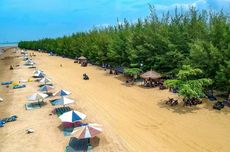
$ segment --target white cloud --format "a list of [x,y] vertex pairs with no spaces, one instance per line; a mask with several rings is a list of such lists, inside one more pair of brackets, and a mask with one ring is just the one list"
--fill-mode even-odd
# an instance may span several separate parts
[[227,10],[230,8],[230,0],[196,0],[195,2],[185,3],[177,3],[169,5],[159,5],[157,4],[153,6],[155,6],[157,11],[170,11],[175,9],[175,7],[181,8],[185,10],[189,9],[189,7],[193,7],[192,6],[197,8],[198,9],[209,9],[209,8],[211,9],[218,10],[222,9]]
[[103,24],[99,24],[95,25],[95,27],[100,28],[107,27],[111,25],[112,24],[105,23]]
[[207,4],[207,0],[198,0],[192,3],[177,3],[170,5],[159,5],[157,4],[153,6],[155,6],[157,11],[167,11],[174,10],[176,7],[181,8],[186,10],[190,8],[190,7],[203,8],[207,7],[208,6]]

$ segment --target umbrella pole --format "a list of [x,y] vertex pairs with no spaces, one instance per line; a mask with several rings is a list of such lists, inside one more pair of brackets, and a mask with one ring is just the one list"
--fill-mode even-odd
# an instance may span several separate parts
[[88,144],[90,144],[90,138],[88,138]]

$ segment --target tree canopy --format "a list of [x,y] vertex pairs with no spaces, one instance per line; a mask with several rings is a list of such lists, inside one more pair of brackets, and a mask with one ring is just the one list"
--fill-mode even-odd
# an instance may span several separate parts
[[[71,35],[58,38],[47,38],[35,41],[22,41],[18,44],[19,48],[38,50],[51,51],[56,54],[72,58],[83,55],[91,62],[97,64],[109,63],[112,66],[123,66],[129,68],[133,68],[132,65],[138,65],[134,68],[139,68],[144,71],[153,69],[169,77],[174,78],[183,65],[189,64],[196,69],[200,69],[203,73],[202,76],[213,80],[213,87],[217,89],[228,91],[230,90],[229,86],[230,36],[230,18],[226,13],[221,11],[217,12],[204,10],[198,10],[192,6],[188,11],[183,10],[179,11],[176,7],[174,14],[167,12],[160,16],[155,12],[154,6],[150,6],[150,15],[143,19],[139,19],[134,23],[130,22],[125,19],[121,24],[120,20],[117,25],[100,28],[94,28],[86,32],[75,33]],[[189,73],[193,73],[196,75],[189,75],[188,79],[195,77],[199,78],[199,70],[197,71],[188,71]],[[184,79],[187,74],[183,72],[178,79]]]
[[203,78],[197,78],[200,77],[202,74],[202,70],[196,68],[196,69],[193,68],[189,65],[184,65],[177,75],[177,79],[171,80],[166,80],[164,83],[166,86],[178,89],[179,95],[180,95],[188,99],[195,98],[199,98],[202,96],[204,96],[204,88],[212,84],[212,80],[211,79]]

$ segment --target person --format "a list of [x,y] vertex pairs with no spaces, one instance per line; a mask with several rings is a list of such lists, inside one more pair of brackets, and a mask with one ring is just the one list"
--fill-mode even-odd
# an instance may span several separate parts
[[60,67],[62,67],[62,64],[60,64]]
[[10,66],[10,70],[13,70],[14,69],[12,65]]
[[109,74],[113,74],[113,72],[111,68],[110,69]]
[[87,74],[85,72],[83,75],[83,79],[85,80],[89,80],[89,78]]

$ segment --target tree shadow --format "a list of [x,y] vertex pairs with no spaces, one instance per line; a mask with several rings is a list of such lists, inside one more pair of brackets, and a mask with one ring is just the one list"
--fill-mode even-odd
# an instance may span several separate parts
[[30,69],[35,69],[37,67],[32,66],[34,67],[27,67]]
[[142,84],[137,86],[143,89],[157,89],[159,87],[147,87]]
[[201,108],[197,106],[193,106],[189,107],[187,106],[183,106],[183,102],[179,102],[178,105],[174,106],[167,105],[165,102],[166,101],[162,101],[158,103],[159,107],[162,108],[168,109],[168,110],[173,112],[176,113],[181,114],[194,113],[198,110],[202,109]]
[[213,109],[213,105],[218,101],[209,101],[208,99],[204,99],[202,104],[200,105],[196,105],[189,107],[191,106],[183,106],[184,103],[183,102],[179,102],[179,104],[175,106],[171,106],[166,104],[165,101],[162,101],[158,103],[158,105],[160,108],[164,108],[175,113],[182,114],[191,113],[195,113],[197,110],[206,109],[213,112],[226,114],[230,114],[230,107],[226,106],[223,109],[219,110]]
[[230,107],[229,107],[225,105],[223,109],[219,110],[215,109],[213,109],[213,105],[218,101],[210,101],[207,99],[206,98],[203,102],[203,108],[208,109],[206,110],[212,111],[217,113],[230,114]]
[[[47,84],[39,84],[38,87],[41,87],[46,85],[53,86],[53,84],[49,84],[51,83]],[[40,82],[39,78],[38,80],[35,81]]]

